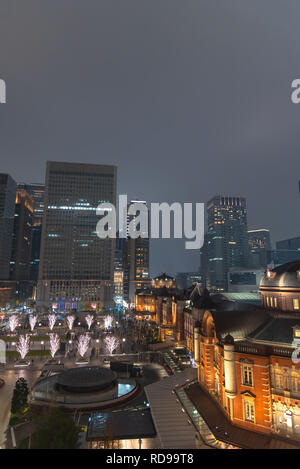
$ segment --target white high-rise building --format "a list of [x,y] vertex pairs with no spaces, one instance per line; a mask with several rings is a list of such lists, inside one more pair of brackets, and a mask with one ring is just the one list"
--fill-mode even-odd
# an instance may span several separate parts
[[117,170],[115,166],[88,164],[48,162],[46,174],[46,189],[42,236],[37,305],[41,307],[52,307],[58,310],[100,310],[107,306],[112,304],[113,290],[113,277],[114,239],[99,239],[95,230],[100,217],[96,215],[96,210],[99,204],[105,202],[116,204],[116,192]]

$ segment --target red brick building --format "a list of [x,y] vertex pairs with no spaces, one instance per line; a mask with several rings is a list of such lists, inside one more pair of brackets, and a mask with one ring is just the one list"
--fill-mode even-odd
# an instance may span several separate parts
[[[197,320],[193,325],[194,346],[193,351],[196,365],[198,369],[198,378],[200,386],[207,391],[223,413],[235,426],[261,433],[278,435],[285,438],[300,440],[300,362],[297,349],[300,337],[300,313],[296,310],[283,310],[283,301],[280,308],[259,307],[247,310],[222,309],[216,305],[204,310],[199,307]],[[280,297],[280,287],[284,290],[285,304],[296,305],[287,298],[287,290],[295,299],[300,291],[300,262],[293,265],[281,266],[279,272],[274,269],[278,282],[276,293]],[[262,281],[264,304],[267,290],[266,285],[270,276],[268,272]],[[191,342],[190,331],[186,330],[187,345]],[[273,290],[273,284],[269,287]]]

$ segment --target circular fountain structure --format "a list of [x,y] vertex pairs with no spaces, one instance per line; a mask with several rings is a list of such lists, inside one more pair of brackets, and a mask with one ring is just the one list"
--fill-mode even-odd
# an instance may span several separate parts
[[96,366],[86,366],[68,369],[62,372],[51,375],[41,379],[35,384],[31,394],[31,405],[56,405],[71,409],[97,409],[115,407],[135,397],[139,387],[134,379],[130,378],[123,379],[118,377],[117,373],[107,368]]
[[110,389],[111,391],[118,385],[117,374],[109,369],[95,366],[85,366],[87,367],[74,368],[67,370],[59,375],[56,384],[57,391],[63,391],[67,393],[81,394],[82,393],[108,392]]

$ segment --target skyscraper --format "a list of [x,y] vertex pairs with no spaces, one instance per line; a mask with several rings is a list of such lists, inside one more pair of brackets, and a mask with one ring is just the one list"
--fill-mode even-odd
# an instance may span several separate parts
[[[124,249],[124,298],[127,302],[134,303],[135,295],[136,290],[141,290],[149,285],[149,238],[139,237],[135,239],[128,237],[125,244]],[[127,233],[128,229],[129,223],[135,223],[136,217],[135,215],[127,215]],[[133,203],[142,204],[146,206],[146,201],[136,201],[130,201]]]
[[44,207],[45,197],[45,185],[33,183],[29,184],[23,183],[18,183],[18,189],[23,189],[27,191],[30,195],[34,201],[34,216],[32,232],[32,246],[31,250],[30,273],[30,280],[37,282],[38,278],[38,274],[40,259],[41,234],[42,232],[42,223]]
[[228,291],[228,270],[232,267],[247,267],[248,255],[247,213],[246,206],[246,199],[239,197],[231,197],[218,195],[211,199],[207,204],[208,226],[207,236],[205,238],[205,245],[202,250],[206,258],[206,284],[207,288],[213,291]]
[[30,184],[22,183],[18,183],[17,185],[17,189],[20,190],[26,190],[27,192],[32,198],[34,202],[34,224],[41,224],[42,222],[43,213],[44,209],[45,193],[45,185],[43,184],[32,183]]
[[10,270],[10,280],[29,280],[30,276],[30,263],[31,257],[32,237],[34,202],[30,195],[24,190],[17,190],[16,195],[14,223],[12,238]]
[[10,275],[10,262],[12,241],[12,237],[14,222],[16,191],[16,184],[9,174],[0,174],[0,279],[8,280]]
[[300,259],[300,236],[276,242],[276,250],[272,251],[272,255],[273,261],[275,265],[279,265],[295,261]]
[[270,234],[269,230],[265,229],[259,229],[255,230],[249,230],[248,233],[249,255],[249,267],[254,268],[266,268],[271,261],[271,241]]
[[99,239],[95,230],[100,217],[96,215],[97,206],[103,202],[116,203],[116,186],[117,170],[115,166],[88,164],[48,162],[46,173],[46,185],[45,208],[43,222],[41,252],[38,289],[38,306],[45,307],[51,306],[60,310],[68,310],[72,309],[85,310],[101,309],[112,304],[113,282],[114,239]]
[[125,255],[127,239],[125,238],[120,238],[118,232],[115,244],[114,265],[114,301],[118,304],[122,304],[124,299],[124,277],[125,259]]

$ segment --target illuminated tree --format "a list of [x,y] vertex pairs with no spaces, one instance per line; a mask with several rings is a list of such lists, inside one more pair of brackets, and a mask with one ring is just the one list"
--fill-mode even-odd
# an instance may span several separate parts
[[52,313],[48,315],[48,321],[50,330],[52,331],[54,327],[56,320],[56,315],[53,313]]
[[59,349],[60,345],[60,340],[58,334],[52,333],[50,335],[49,333],[50,343],[50,353],[52,357],[53,359],[56,353]]
[[114,351],[118,348],[119,344],[119,341],[117,337],[111,335],[107,335],[104,340],[105,345],[110,355],[112,355]]
[[14,332],[16,328],[18,325],[18,316],[14,314],[9,317],[9,324],[11,332]]
[[87,335],[81,334],[78,338],[77,344],[77,348],[79,355],[83,358],[85,355],[89,347],[90,339],[91,338]]
[[94,320],[94,319],[93,315],[90,314],[86,316],[85,319],[87,323],[88,327],[89,331],[90,329],[92,324]]
[[113,318],[111,315],[107,315],[104,317],[104,321],[105,329],[109,329],[112,326]]
[[70,331],[72,330],[75,319],[75,316],[73,315],[68,315],[66,318],[68,327]]
[[21,335],[19,338],[19,340],[16,346],[17,351],[19,352],[22,360],[24,360],[24,359],[29,351],[30,345],[30,339],[29,335],[24,335],[26,336]]
[[37,316],[30,315],[32,316],[29,317],[29,322],[31,331],[32,333],[34,329],[37,321]]

